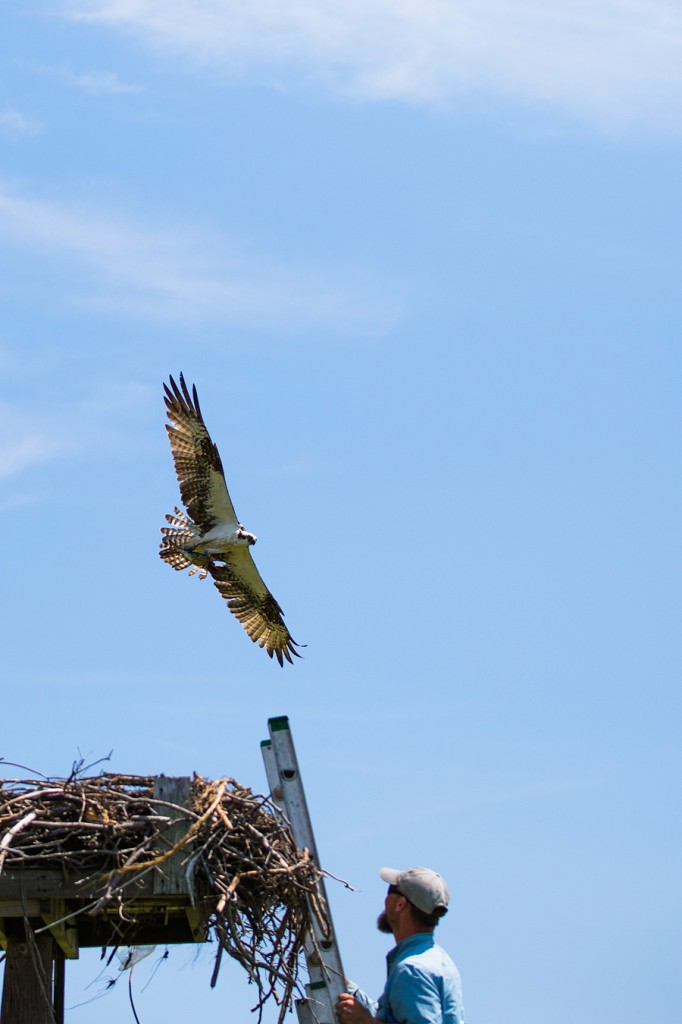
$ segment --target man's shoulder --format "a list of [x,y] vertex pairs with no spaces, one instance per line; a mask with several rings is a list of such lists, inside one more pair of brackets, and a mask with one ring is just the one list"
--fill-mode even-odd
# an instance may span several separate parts
[[405,951],[405,955],[395,964],[394,971],[401,973],[425,972],[429,974],[458,976],[458,972],[453,960],[441,946],[434,942],[430,942]]

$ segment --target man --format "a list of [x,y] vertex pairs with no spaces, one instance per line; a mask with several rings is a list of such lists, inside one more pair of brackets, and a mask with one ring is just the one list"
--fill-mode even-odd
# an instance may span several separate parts
[[365,1024],[376,1019],[393,1024],[464,1024],[460,977],[457,968],[446,952],[434,940],[434,930],[440,918],[447,913],[449,894],[445,881],[438,873],[422,867],[413,867],[403,871],[387,868],[381,868],[380,876],[389,886],[384,908],[377,921],[378,930],[394,936],[397,945],[387,955],[387,982],[379,1001],[375,1002],[352,983],[348,983],[348,992],[340,995],[336,1007],[339,1024]]

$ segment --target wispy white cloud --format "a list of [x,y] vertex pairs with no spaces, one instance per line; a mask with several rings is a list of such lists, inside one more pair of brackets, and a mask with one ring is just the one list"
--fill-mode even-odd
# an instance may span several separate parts
[[16,60],[15,65],[24,71],[52,79],[78,89],[95,96],[110,95],[136,95],[144,92],[144,86],[138,83],[123,81],[116,72],[105,70],[77,71],[71,67],[63,65],[55,65],[33,60]]
[[383,299],[351,274],[338,273],[337,279],[331,281],[315,268],[275,266],[249,249],[190,227],[160,228],[133,223],[117,213],[15,195],[0,187],[0,234],[3,244],[27,248],[63,268],[66,260],[73,270],[68,276],[71,301],[86,306],[104,307],[122,314],[197,323],[224,322],[293,329],[314,323],[345,330],[384,331],[399,315],[399,303]]
[[68,83],[92,95],[106,95],[139,94],[144,90],[140,84],[123,82],[114,72],[103,72],[77,73],[69,69],[60,69],[57,73]]
[[49,430],[36,430],[35,426],[22,422],[23,417],[7,407],[0,407],[0,427],[5,440],[0,449],[0,479],[5,479],[18,474],[35,465],[58,458],[65,454],[62,442]]
[[676,0],[429,0],[291,0],[286,5],[273,0],[203,0],[201,5],[185,0],[63,0],[71,17],[126,29],[157,49],[235,72],[271,69],[318,77],[346,93],[365,98],[441,102],[476,92],[512,97],[517,101],[561,108],[602,124],[622,126],[647,119],[679,126],[682,113],[682,8]]
[[35,496],[27,493],[18,492],[0,498],[0,512],[10,512],[16,509],[25,507],[34,503],[36,499]]
[[[78,400],[60,404],[50,403],[49,407],[17,402],[0,402],[0,435],[3,439],[0,449],[0,480],[9,480],[39,466],[96,452],[99,457],[131,447],[137,452],[140,442],[135,433],[135,417],[147,408],[151,398],[149,389],[137,383],[108,383],[93,384],[91,393]],[[5,508],[32,500],[25,496],[4,496]]]
[[14,138],[39,134],[42,130],[42,125],[37,120],[28,117],[17,110],[10,109],[6,109],[0,112],[0,134],[7,137]]

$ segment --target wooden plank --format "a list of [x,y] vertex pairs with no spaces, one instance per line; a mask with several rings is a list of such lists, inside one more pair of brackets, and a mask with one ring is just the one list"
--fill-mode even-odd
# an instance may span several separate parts
[[[191,904],[189,896],[181,894],[163,894],[156,896],[137,896],[133,899],[126,901],[125,906],[133,914],[155,912],[182,915]],[[49,900],[32,898],[26,901],[17,900],[0,900],[0,929],[2,918],[22,918],[25,912],[31,917],[37,917],[49,912]],[[99,911],[98,916],[120,916],[119,906],[115,900]],[[89,904],[87,900],[75,901],[70,899],[69,904],[74,911],[80,906],[84,908]]]
[[[12,871],[3,871],[0,877],[0,905],[6,900],[20,900],[22,893],[29,899],[93,899],[102,892],[93,886],[79,885],[78,876],[65,876],[59,871],[44,870],[40,871],[34,869],[23,871],[15,867]],[[135,882],[135,895],[140,896],[154,896],[154,887],[151,878],[145,877]]]
[[36,899],[30,899],[23,901],[19,899],[13,900],[0,900],[0,918],[22,918],[25,912],[29,917],[36,917],[40,915],[40,901]]
[[[57,898],[86,900],[95,898],[98,893],[93,886],[89,887],[80,884],[77,876],[65,876],[58,871],[32,869],[23,871],[16,868],[10,871],[4,871],[0,879],[0,906],[6,901],[20,901],[22,892],[27,899],[44,899]],[[141,896],[153,896],[153,885],[150,877],[145,877],[135,883],[135,894]]]
[[[185,848],[161,864],[154,874],[153,890],[155,895],[166,894],[186,894],[188,890],[183,863],[189,852],[188,848]],[[161,775],[154,780],[154,798],[184,807],[189,805],[191,786],[191,780],[187,777],[168,777]],[[172,808],[159,808],[163,813],[168,814],[172,822],[165,830],[158,853],[163,853],[170,849],[185,836],[190,822],[178,812],[174,812]]]

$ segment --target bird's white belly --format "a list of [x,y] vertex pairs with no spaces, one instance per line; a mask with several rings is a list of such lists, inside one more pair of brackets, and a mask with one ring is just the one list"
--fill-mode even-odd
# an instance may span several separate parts
[[220,524],[204,535],[199,542],[194,548],[195,551],[207,554],[218,554],[235,547],[248,545],[248,541],[244,537],[239,535],[237,527]]

